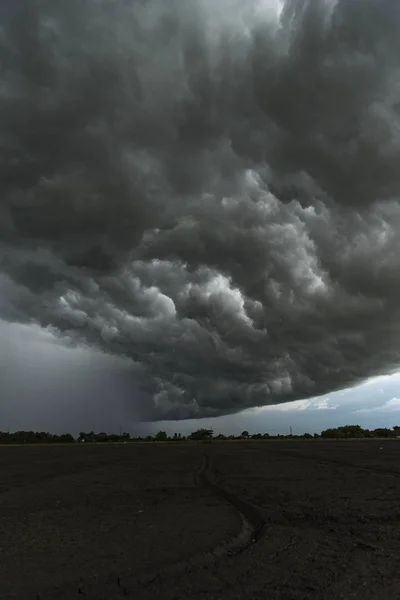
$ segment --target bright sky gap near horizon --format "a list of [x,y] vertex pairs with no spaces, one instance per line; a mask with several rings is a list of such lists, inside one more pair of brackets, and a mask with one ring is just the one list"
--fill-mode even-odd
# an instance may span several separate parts
[[191,431],[198,424],[212,425],[216,431],[312,432],[350,422],[372,428],[400,424],[400,235],[400,4],[389,0],[222,0],[164,1],[58,0],[54,3],[6,0],[0,8],[0,54],[3,66],[0,89],[0,429],[78,430],[83,429],[154,431],[160,422],[167,431]]

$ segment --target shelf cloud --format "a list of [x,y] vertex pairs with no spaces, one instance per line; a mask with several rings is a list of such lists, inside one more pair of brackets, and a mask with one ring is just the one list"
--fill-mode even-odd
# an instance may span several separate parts
[[149,419],[184,419],[237,413],[247,408],[316,397],[398,369],[400,362],[400,99],[400,4],[389,0],[287,0],[283,2],[223,0],[147,0],[5,1],[0,9],[0,50],[3,62],[0,83],[0,318],[11,322],[40,324],[68,343],[87,346],[131,360],[132,403],[137,389],[146,400]]

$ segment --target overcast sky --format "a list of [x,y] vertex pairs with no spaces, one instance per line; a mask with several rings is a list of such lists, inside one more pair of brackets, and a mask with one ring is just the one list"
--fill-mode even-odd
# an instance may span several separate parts
[[222,423],[271,423],[271,429],[297,427],[310,418],[309,430],[351,418],[351,407],[364,403],[356,419],[389,419],[397,410],[396,392],[373,397],[383,407],[378,411],[363,387],[341,397],[334,393],[378,376],[398,372],[400,365],[400,103],[400,3],[389,0],[192,0],[124,0],[4,1],[0,9],[0,343],[1,365],[0,412],[5,427],[82,428],[120,429],[134,423],[189,420],[223,418]]

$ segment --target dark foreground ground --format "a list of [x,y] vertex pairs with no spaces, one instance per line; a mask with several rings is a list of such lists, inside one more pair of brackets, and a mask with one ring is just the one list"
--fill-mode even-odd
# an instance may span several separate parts
[[[50,447],[0,447],[0,599],[45,600],[134,598],[142,600],[195,598],[201,600],[244,598],[276,600],[325,599],[396,600],[400,599],[400,440],[371,442],[255,442],[199,444],[141,444]],[[234,555],[212,550],[232,541],[243,528],[243,521],[234,506],[215,494],[216,489],[204,487],[196,473],[203,464],[203,453],[209,454],[209,479],[238,499],[252,502],[266,523],[261,538]]]

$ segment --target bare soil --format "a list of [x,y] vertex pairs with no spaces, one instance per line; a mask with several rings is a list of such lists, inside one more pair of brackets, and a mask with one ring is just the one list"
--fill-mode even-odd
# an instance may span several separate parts
[[[142,600],[169,599],[255,599],[282,600],[321,599],[399,600],[400,591],[400,440],[332,442],[314,440],[307,442],[225,442],[202,445],[182,443],[0,448],[0,599],[42,600],[138,598]],[[253,543],[242,545],[241,552],[211,552],[236,537],[243,526],[238,507],[259,530]],[[207,452],[208,479],[218,487],[208,486],[197,475]],[[253,513],[245,508],[250,504],[255,508]]]
[[0,453],[0,598],[36,598],[36,594],[56,586],[77,590],[97,581],[103,582],[108,578],[115,582],[123,573],[134,579],[148,569],[155,570],[193,554],[203,552],[235,534],[241,525],[236,511],[209,492],[198,487],[194,476],[201,463],[201,453],[196,448],[165,444],[127,444],[119,445],[1,447]]

